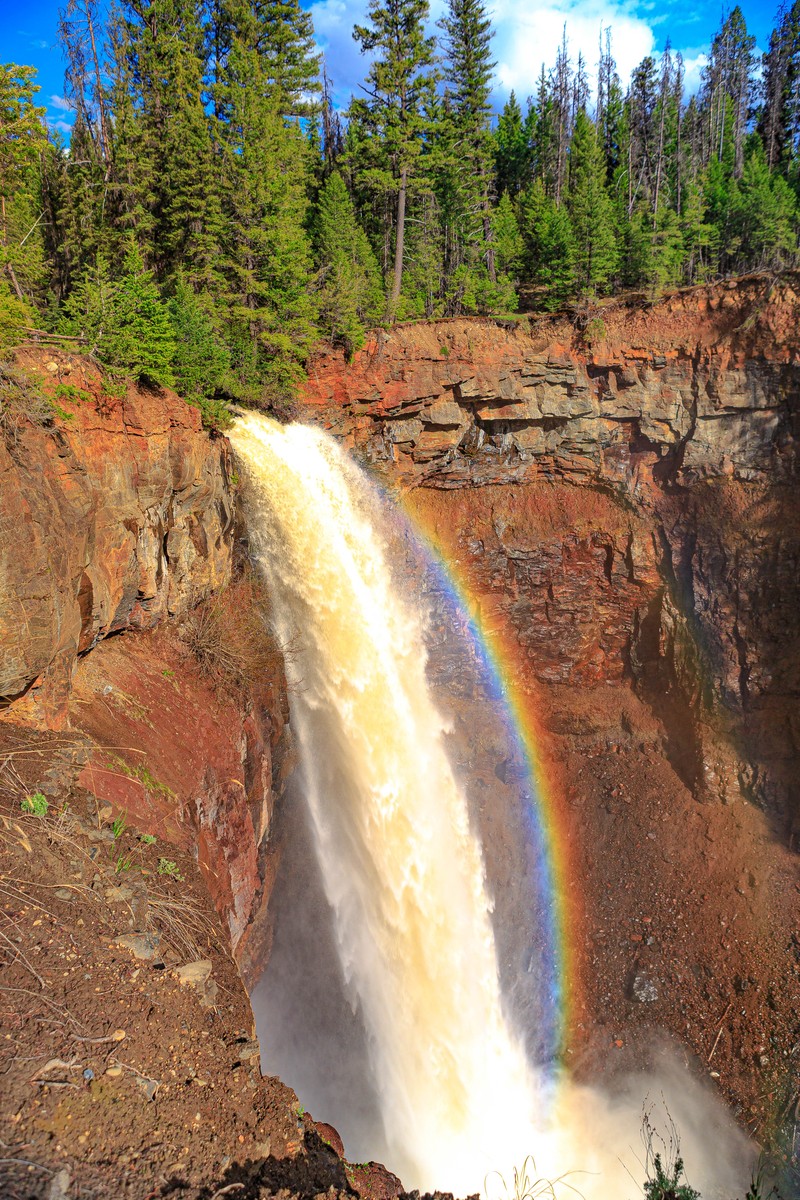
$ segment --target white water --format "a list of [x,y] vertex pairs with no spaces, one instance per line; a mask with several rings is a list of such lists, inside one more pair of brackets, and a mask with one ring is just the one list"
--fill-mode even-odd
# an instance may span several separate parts
[[[502,1171],[513,1196],[513,1171],[533,1154],[536,1175],[553,1179],[565,1173],[582,1196],[608,1200],[638,1193],[630,1175],[643,1176],[629,1147],[638,1147],[640,1102],[620,1116],[605,1097],[561,1083],[554,1108],[549,1084],[529,1069],[520,1043],[504,1019],[480,848],[470,831],[465,798],[451,770],[443,744],[444,724],[428,693],[422,621],[396,594],[375,517],[378,501],[367,480],[332,439],[313,427],[279,426],[258,415],[238,419],[231,438],[242,467],[252,549],[269,582],[277,636],[291,651],[286,657],[292,724],[299,742],[308,805],[324,889],[334,913],[337,945],[345,979],[364,1015],[375,1091],[379,1094],[387,1163],[410,1188],[451,1190],[460,1195],[483,1190],[488,1173]],[[557,1196],[575,1194],[561,1184]]]

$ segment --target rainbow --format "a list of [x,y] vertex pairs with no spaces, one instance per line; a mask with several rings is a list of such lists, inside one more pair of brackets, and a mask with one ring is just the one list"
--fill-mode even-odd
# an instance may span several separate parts
[[535,695],[523,691],[515,681],[519,675],[519,647],[507,629],[499,623],[486,621],[465,571],[445,551],[436,533],[399,492],[391,492],[378,485],[392,511],[400,510],[406,532],[416,544],[453,612],[464,628],[479,661],[484,690],[501,711],[510,749],[524,765],[524,793],[527,837],[533,858],[531,920],[538,927],[540,962],[545,978],[545,1011],[539,1014],[542,1025],[538,1036],[546,1059],[554,1069],[561,1064],[577,989],[574,930],[577,922],[575,891],[569,885],[575,874],[570,870],[563,793],[555,766],[548,763],[541,749],[545,741]]

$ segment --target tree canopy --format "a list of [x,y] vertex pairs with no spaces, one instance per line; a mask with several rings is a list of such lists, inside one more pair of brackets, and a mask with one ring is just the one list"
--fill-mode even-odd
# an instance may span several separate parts
[[712,40],[698,93],[687,96],[683,61],[668,45],[620,79],[610,29],[602,32],[594,93],[587,64],[572,55],[566,28],[552,66],[531,80],[524,106],[515,93],[494,113],[492,23],[484,0],[449,0],[434,33],[425,0],[373,0],[352,36],[367,58],[364,83],[345,110],[333,105],[330,77],[316,46],[310,13],[296,0],[118,0],[107,19],[97,0],[68,0],[60,21],[67,94],[75,115],[69,147],[48,131],[30,66],[0,65],[0,344],[12,344],[39,328],[78,338],[113,366],[147,377],[154,385],[175,383],[215,424],[229,399],[282,409],[292,402],[314,342],[324,337],[356,353],[371,324],[396,318],[547,309],[632,289],[655,293],[744,271],[784,269],[796,263],[800,183],[800,1],[781,5],[763,59],[738,5],[724,15]]

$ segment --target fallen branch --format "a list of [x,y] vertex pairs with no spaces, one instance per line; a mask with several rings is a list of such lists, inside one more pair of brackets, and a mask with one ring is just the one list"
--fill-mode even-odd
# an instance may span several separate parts
[[35,336],[51,340],[76,341],[86,344],[88,340],[84,335],[67,335],[48,332],[32,327],[22,327],[25,332]]
[[723,1031],[724,1025],[724,1021],[728,1014],[733,1002],[729,1002],[721,1017],[719,1019],[721,1023],[716,1037],[707,1061],[709,1065],[715,1052]]

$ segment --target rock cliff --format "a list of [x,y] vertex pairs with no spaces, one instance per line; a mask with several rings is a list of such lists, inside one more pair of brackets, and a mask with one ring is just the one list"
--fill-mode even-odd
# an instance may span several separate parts
[[315,361],[305,399],[308,416],[322,421],[395,486],[408,491],[460,491],[459,499],[414,502],[438,510],[447,551],[470,563],[483,605],[506,610],[537,679],[576,684],[627,676],[649,690],[673,730],[675,759],[692,787],[725,800],[745,794],[787,817],[796,810],[797,733],[800,530],[793,496],[800,408],[800,344],[795,321],[800,283],[795,277],[777,284],[761,277],[676,294],[657,303],[613,304],[589,313],[512,322],[451,320],[404,327],[379,335],[349,364],[332,352]]
[[228,444],[222,439],[211,440],[201,429],[200,414],[170,393],[149,392],[128,386],[122,396],[111,394],[98,370],[84,360],[60,354],[18,353],[16,368],[32,372],[40,392],[54,404],[54,418],[43,424],[20,420],[0,443],[0,704],[7,704],[37,684],[36,698],[50,725],[63,720],[75,660],[111,633],[154,627],[165,614],[176,616],[230,579],[234,517],[230,490]]
[[[262,677],[240,686],[204,676],[180,631],[182,620],[211,603],[213,617],[222,619],[237,604],[252,608],[255,600],[235,553],[235,490],[228,442],[203,432],[199,412],[168,391],[149,391],[128,385],[122,395],[113,393],[103,375],[87,359],[37,350],[18,353],[12,369],[22,390],[8,392],[0,416],[0,710],[0,722],[62,730],[75,744],[79,775],[52,779],[53,794],[61,794],[68,781],[89,791],[98,802],[178,849],[194,853],[246,979],[258,975],[269,936],[266,913],[271,868],[267,843],[275,791],[287,763],[286,712],[279,655]],[[133,632],[147,636],[121,641],[113,636]]]
[[[800,277],[778,281],[758,277],[679,293],[656,302],[609,303],[590,312],[508,321],[439,321],[380,332],[351,364],[332,351],[319,356],[310,373],[303,416],[326,426],[384,480],[462,580],[481,624],[502,639],[505,669],[530,708],[567,860],[565,901],[572,910],[574,1009],[566,1060],[591,1075],[638,1068],[651,1059],[654,1024],[692,1049],[756,1137],[769,1144],[780,1118],[768,1097],[790,1096],[785,1065],[798,1035],[793,930],[800,914],[795,884],[800,744],[800,519],[796,502],[800,353],[797,319]],[[446,599],[433,581],[426,592],[432,615],[431,666],[453,720],[455,756],[477,783],[481,827],[486,831],[487,870],[501,900],[515,849],[505,832],[499,795],[508,789],[507,766],[497,760],[484,703],[454,671],[443,616]]]

